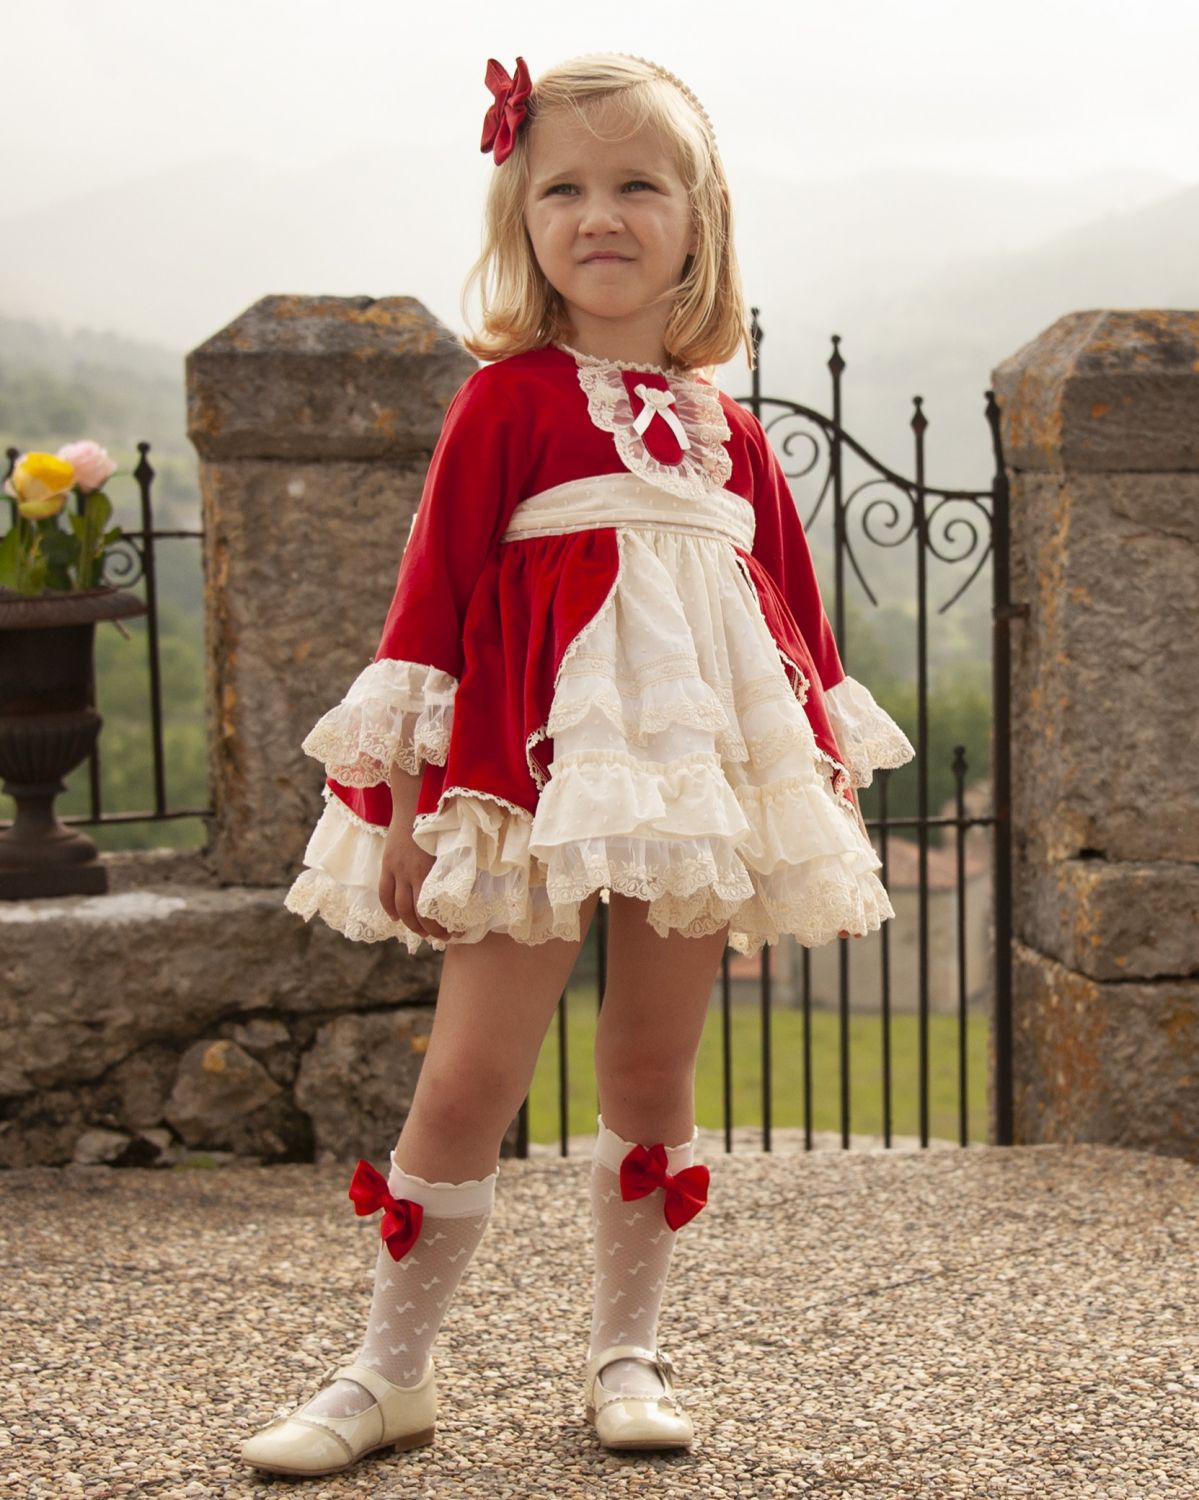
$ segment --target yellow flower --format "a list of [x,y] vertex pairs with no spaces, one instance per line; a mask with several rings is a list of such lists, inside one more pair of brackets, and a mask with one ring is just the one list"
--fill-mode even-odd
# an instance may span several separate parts
[[69,492],[75,480],[75,469],[72,463],[45,452],[30,452],[23,455],[15,466],[11,478],[11,485],[16,494],[18,510],[25,519],[38,520],[57,515],[66,505]]

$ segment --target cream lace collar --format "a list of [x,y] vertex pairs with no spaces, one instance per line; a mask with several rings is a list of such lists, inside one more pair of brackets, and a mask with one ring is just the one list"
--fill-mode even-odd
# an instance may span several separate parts
[[[552,345],[575,358],[579,383],[586,397],[590,419],[597,428],[612,434],[620,459],[629,471],[673,494],[697,498],[724,488],[732,472],[732,461],[724,445],[731,435],[716,387],[689,374],[654,365],[612,360],[580,352],[556,340]],[[688,440],[678,463],[662,463],[649,452],[641,436],[647,425],[641,407],[649,402],[648,394],[641,397],[636,412],[622,374],[628,371],[664,375],[671,395],[672,416],[681,426]]]
[[605,366],[624,371],[657,373],[674,380],[684,380],[694,383],[709,383],[698,381],[694,369],[672,369],[649,363],[614,360],[601,356],[588,354],[578,350],[559,340],[553,340],[552,346],[572,356],[581,365]]

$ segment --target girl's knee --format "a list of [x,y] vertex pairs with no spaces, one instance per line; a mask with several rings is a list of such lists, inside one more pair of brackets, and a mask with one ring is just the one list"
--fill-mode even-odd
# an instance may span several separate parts
[[673,1096],[693,1085],[696,1061],[695,1052],[690,1046],[649,1056],[634,1048],[625,1047],[619,1040],[614,1044],[597,1050],[596,1060],[597,1076],[604,1082],[617,1082],[622,1093],[649,1101]]
[[[492,1064],[475,1064],[459,1061],[452,1070],[423,1069],[412,1108],[419,1111],[426,1126],[448,1134],[476,1134],[506,1128],[523,1098],[522,1080],[515,1070]],[[515,1097],[516,1105],[509,1107]]]

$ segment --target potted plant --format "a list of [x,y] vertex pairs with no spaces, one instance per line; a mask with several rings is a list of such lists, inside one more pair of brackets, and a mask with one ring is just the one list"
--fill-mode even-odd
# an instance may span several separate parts
[[56,454],[29,451],[19,456],[3,486],[11,501],[11,524],[0,540],[0,771],[4,791],[16,800],[17,814],[12,828],[0,831],[0,900],[107,891],[109,884],[94,840],[63,826],[54,814],[54,799],[66,788],[61,778],[89,756],[103,722],[91,701],[95,623],[143,614],[147,606],[133,593],[104,582],[105,559],[124,534],[109,523],[113,508],[102,487],[117,468],[104,449],[91,440],[64,445]]

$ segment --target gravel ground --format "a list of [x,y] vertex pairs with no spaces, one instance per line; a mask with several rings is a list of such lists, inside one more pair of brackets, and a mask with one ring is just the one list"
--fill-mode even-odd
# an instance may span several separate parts
[[278,1411],[309,1397],[329,1363],[354,1352],[368,1306],[379,1218],[356,1219],[346,1196],[351,1165],[233,1166],[207,1170],[37,1169],[0,1173],[4,1263],[0,1493],[31,1497],[250,1496],[300,1486],[305,1496],[458,1497],[578,1496],[837,1497],[849,1500],[1105,1497],[1194,1500],[1199,1490],[1199,1271],[1196,1260],[1199,1166],[1152,1154],[1089,1146],[723,1155],[706,1138],[713,1183],[708,1208],[679,1233],[660,1329],[698,1433],[690,1454],[611,1454],[600,1448],[581,1412],[581,1378],[591,1299],[585,1156],[503,1162],[494,1219],[443,1326],[436,1352],[442,1403],[435,1445],[409,1454],[377,1453],[340,1476],[305,1481],[262,1475],[240,1463],[239,1439]]

